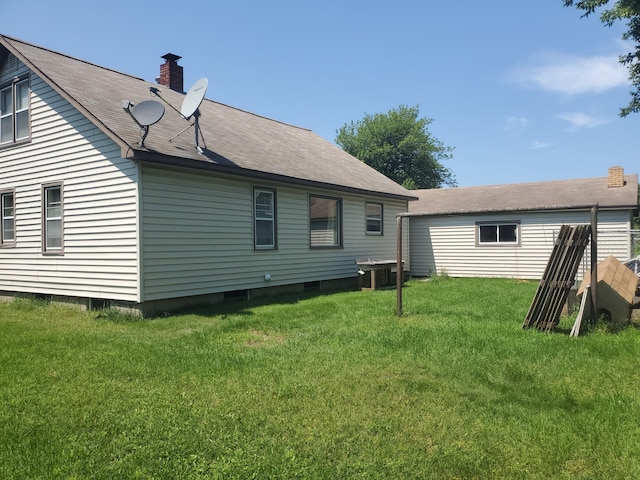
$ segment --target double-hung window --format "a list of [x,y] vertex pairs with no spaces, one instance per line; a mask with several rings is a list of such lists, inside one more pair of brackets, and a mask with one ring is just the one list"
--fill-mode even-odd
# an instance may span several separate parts
[[0,88],[0,145],[15,143],[24,140],[28,140],[30,136],[29,113],[29,78],[17,80],[6,86]]
[[309,200],[310,240],[310,245],[312,248],[333,247],[342,247],[342,201],[338,198],[310,195]]
[[0,215],[1,219],[0,228],[0,245],[6,245],[15,243],[15,196],[13,191],[8,192],[0,192]]
[[54,185],[47,185],[43,186],[43,249],[44,253],[62,253],[63,249],[63,191],[61,183]]
[[520,222],[502,222],[488,223],[480,223],[476,224],[476,236],[478,245],[485,245],[520,244]]
[[276,232],[277,234],[276,205],[276,193],[274,190],[256,187],[253,194],[254,202],[254,248],[262,250],[277,249]]
[[366,202],[366,234],[371,235],[382,235],[383,231],[383,205],[379,203],[374,203]]

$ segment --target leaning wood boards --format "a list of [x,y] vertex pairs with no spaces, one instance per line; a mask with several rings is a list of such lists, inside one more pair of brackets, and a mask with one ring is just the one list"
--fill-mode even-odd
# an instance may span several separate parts
[[574,282],[576,273],[590,237],[590,225],[571,226],[563,225],[557,238],[544,273],[537,290],[532,303],[523,324],[523,328],[533,327],[542,330],[550,331],[557,326],[562,308],[567,298],[570,289]]

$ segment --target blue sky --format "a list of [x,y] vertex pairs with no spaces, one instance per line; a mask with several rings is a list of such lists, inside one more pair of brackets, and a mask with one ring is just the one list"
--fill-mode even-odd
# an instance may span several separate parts
[[0,0],[0,33],[153,81],[159,72],[160,57],[169,52],[182,56],[186,89],[201,76],[209,79],[207,98],[311,130],[333,143],[339,127],[366,114],[384,113],[400,105],[419,106],[421,116],[434,119],[428,129],[443,144],[454,148],[453,158],[444,164],[455,173],[459,186],[468,186],[606,176],[609,165],[622,165],[627,173],[640,173],[638,141],[640,114],[619,118],[618,109],[628,104],[630,87],[625,69],[617,63],[617,56],[630,50],[621,40],[624,25],[606,28],[596,16],[585,19],[578,10],[563,7],[563,0],[418,1],[336,0],[134,1],[112,0],[105,2],[30,0],[27,15],[21,3]]

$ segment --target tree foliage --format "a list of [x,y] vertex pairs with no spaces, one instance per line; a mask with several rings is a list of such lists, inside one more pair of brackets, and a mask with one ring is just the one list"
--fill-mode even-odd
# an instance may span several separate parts
[[[603,24],[610,26],[619,21],[627,21],[628,30],[622,36],[623,40],[630,40],[635,43],[634,49],[625,55],[619,56],[619,61],[629,69],[629,78],[634,88],[630,93],[631,99],[628,105],[620,109],[620,116],[624,117],[631,113],[640,113],[640,0],[616,0],[610,8],[603,9],[600,18]],[[596,12],[596,10],[609,4],[609,0],[563,0],[565,7],[575,6],[576,8],[584,11],[583,17],[586,17]]]
[[384,114],[367,115],[360,121],[347,123],[337,131],[336,143],[344,150],[408,189],[423,188],[438,188],[444,186],[456,186],[456,181],[452,172],[440,162],[451,158],[453,147],[448,147],[432,136],[428,129],[433,120],[428,118],[419,118],[419,106],[410,107],[402,105]]

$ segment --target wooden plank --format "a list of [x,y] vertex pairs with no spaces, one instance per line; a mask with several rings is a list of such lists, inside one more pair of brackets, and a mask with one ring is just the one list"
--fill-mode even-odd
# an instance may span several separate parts
[[547,265],[544,276],[541,280],[522,328],[533,327],[543,330],[550,331],[557,326],[562,308],[566,301],[569,290],[573,284],[575,276],[589,239],[590,230],[588,224],[574,227],[563,225],[558,236]]
[[570,336],[574,337],[579,335],[581,324],[584,314],[585,307],[588,299],[590,288],[587,284],[583,292],[579,310],[575,321],[571,331]]

